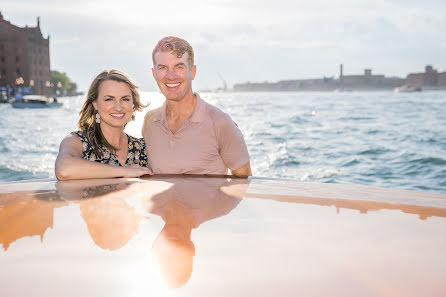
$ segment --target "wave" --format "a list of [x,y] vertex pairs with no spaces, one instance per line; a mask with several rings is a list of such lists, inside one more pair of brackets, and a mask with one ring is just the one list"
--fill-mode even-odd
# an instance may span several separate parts
[[369,149],[362,151],[357,154],[362,155],[377,155],[382,154],[390,151],[387,149],[382,149],[376,148],[378,149]]
[[305,119],[298,116],[294,116],[292,117],[291,117],[290,121],[295,124],[304,124],[308,123],[308,120]]
[[15,170],[4,166],[0,166],[0,181],[11,181],[24,180],[36,178],[36,176],[32,171]]
[[422,158],[409,161],[409,163],[415,164],[432,165],[446,165],[446,160],[441,158],[433,157],[425,157],[427,158]]

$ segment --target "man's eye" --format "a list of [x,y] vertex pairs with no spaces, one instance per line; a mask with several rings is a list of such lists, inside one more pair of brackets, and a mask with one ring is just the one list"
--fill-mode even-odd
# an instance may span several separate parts
[[112,101],[114,99],[110,98],[105,98],[105,101]]
[[130,98],[126,97],[126,98],[121,99],[124,101],[130,101]]

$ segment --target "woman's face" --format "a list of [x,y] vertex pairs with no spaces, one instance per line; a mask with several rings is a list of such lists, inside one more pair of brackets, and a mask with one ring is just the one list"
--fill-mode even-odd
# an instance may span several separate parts
[[106,80],[100,83],[98,91],[98,98],[93,103],[94,108],[98,111],[101,119],[101,129],[105,126],[125,128],[123,127],[131,120],[133,112],[133,99],[131,91],[129,87],[126,83],[112,80]]

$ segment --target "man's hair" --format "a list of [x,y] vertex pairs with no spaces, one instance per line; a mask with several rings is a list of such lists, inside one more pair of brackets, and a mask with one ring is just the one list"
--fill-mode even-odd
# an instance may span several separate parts
[[169,36],[161,39],[157,44],[153,50],[152,55],[153,64],[155,67],[155,54],[158,52],[169,52],[175,54],[178,58],[182,57],[184,53],[188,52],[188,62],[191,68],[194,64],[194,52],[192,46],[185,40],[178,37]]

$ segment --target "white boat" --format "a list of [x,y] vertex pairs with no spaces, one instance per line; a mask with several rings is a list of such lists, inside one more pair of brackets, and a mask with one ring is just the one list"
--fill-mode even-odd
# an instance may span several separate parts
[[19,100],[12,101],[11,103],[14,108],[50,108],[61,107],[63,103],[57,102],[56,98],[49,97],[41,95],[25,95]]
[[397,93],[401,93],[416,92],[421,92],[423,88],[410,85],[404,85],[399,87],[398,87],[393,90]]
[[258,296],[266,297],[285,296],[419,296],[446,297],[445,277],[446,273],[446,194],[441,194],[353,185],[302,182],[262,178],[239,179],[229,177],[155,176],[150,177],[63,181],[39,180],[0,183],[0,295],[9,297],[36,296],[92,297],[97,296],[117,297],[128,296],[231,296],[235,297]]

